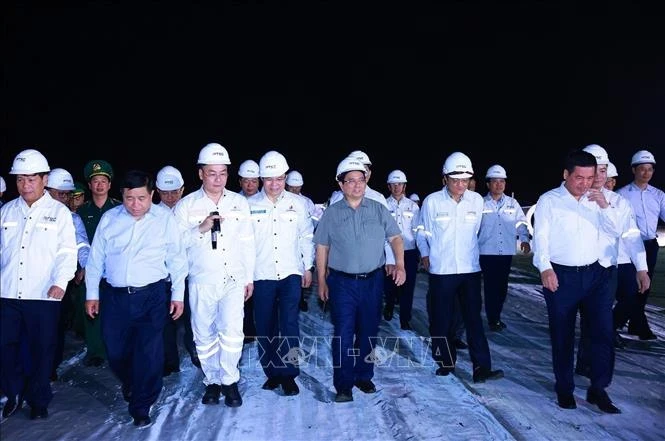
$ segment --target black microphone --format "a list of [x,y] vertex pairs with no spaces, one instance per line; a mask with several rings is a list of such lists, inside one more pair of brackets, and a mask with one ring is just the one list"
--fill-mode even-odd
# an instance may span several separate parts
[[[213,225],[211,229],[211,239],[212,249],[217,249],[217,232],[221,232],[221,227],[220,220],[218,219],[214,219],[213,221]],[[215,211],[210,213],[210,215],[219,215],[219,212]]]

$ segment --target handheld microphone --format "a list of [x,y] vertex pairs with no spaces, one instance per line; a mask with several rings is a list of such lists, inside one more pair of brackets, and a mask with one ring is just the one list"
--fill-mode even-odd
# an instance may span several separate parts
[[[214,219],[213,221],[213,225],[211,229],[211,241],[212,249],[217,249],[217,234],[220,230],[221,232],[221,227],[220,220],[218,219]],[[210,213],[210,215],[219,215],[219,212],[215,211]]]

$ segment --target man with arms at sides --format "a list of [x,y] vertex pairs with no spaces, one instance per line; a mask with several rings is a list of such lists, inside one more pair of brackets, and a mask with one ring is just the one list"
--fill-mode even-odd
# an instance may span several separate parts
[[602,191],[591,188],[595,178],[597,163],[593,154],[580,150],[574,150],[567,155],[564,163],[563,182],[560,186],[541,195],[537,202],[535,211],[534,250],[533,264],[540,272],[547,309],[552,350],[552,360],[558,405],[565,409],[576,409],[576,403],[573,393],[575,387],[573,371],[575,329],[577,312],[580,306],[586,311],[594,311],[586,315],[591,343],[591,384],[587,393],[587,401],[608,413],[620,413],[612,403],[605,389],[611,383],[614,361],[612,314],[613,294],[610,289],[611,269],[602,266],[599,262],[600,237],[617,238],[622,234],[616,210],[611,207]]
[[353,400],[352,389],[354,385],[365,393],[374,393],[377,389],[372,381],[374,373],[373,358],[381,315],[383,295],[385,254],[384,243],[388,240],[395,258],[395,267],[391,274],[396,285],[401,286],[405,280],[403,241],[399,227],[385,206],[365,196],[366,172],[364,164],[356,158],[347,157],[337,166],[336,179],[344,195],[343,199],[329,206],[324,212],[314,236],[319,298],[325,302],[331,299],[331,316],[334,327],[333,351],[333,383],[337,392],[335,402],[348,402]]
[[240,375],[238,364],[242,354],[243,342],[243,306],[245,301],[253,295],[253,276],[256,257],[254,236],[247,199],[241,195],[227,189],[228,167],[231,163],[227,149],[218,143],[209,143],[200,150],[197,162],[199,169],[198,174],[202,184],[201,188],[183,197],[175,208],[175,215],[181,231],[189,263],[189,274],[188,279],[194,339],[204,375],[205,390],[201,402],[206,405],[217,405],[223,393],[227,407],[237,407],[243,405],[238,386]]
[[[16,176],[16,186],[19,196],[3,205],[0,210],[0,292],[0,388],[7,397],[2,413],[2,418],[8,418],[21,408],[24,397],[31,409],[29,419],[39,419],[48,417],[48,406],[53,397],[50,382],[57,342],[57,329],[60,316],[61,301],[68,283],[74,277],[77,261],[77,250],[74,223],[69,209],[46,192],[50,168],[45,157],[38,150],[28,149],[16,155],[9,174]],[[24,372],[23,345],[25,341],[29,358],[30,372]]]

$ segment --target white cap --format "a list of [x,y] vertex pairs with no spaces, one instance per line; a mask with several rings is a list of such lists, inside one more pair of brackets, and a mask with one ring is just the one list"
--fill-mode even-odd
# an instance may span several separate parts
[[292,170],[287,174],[286,183],[287,185],[295,187],[302,186],[304,185],[304,181],[302,175],[298,171],[294,170]]
[[507,179],[507,175],[506,170],[500,165],[496,164],[488,168],[486,175],[486,179]]
[[13,175],[30,175],[40,173],[45,173],[50,171],[49,165],[45,157],[38,151],[34,149],[28,149],[19,153],[15,158],[9,173]]
[[224,147],[217,143],[209,143],[201,149],[198,157],[197,164],[202,165],[229,165],[231,164],[229,156],[227,151]]
[[179,170],[172,166],[167,165],[158,172],[156,182],[156,186],[159,190],[164,191],[171,191],[178,190],[184,185],[184,181],[182,176]]
[[47,187],[52,189],[64,191],[73,191],[75,188],[74,181],[72,176],[67,170],[60,168],[53,168],[48,175],[48,183]]
[[282,154],[276,151],[269,151],[261,157],[259,164],[259,173],[261,178],[277,177],[286,173],[289,167],[285,158]]
[[419,202],[420,200],[420,199],[418,195],[419,194],[413,193],[409,196],[409,199],[415,202]]
[[364,152],[360,150],[357,150],[352,152],[347,156],[357,159],[365,165],[369,165],[370,166],[373,164],[370,160],[368,155]]
[[255,161],[250,159],[251,160],[246,160],[242,163],[241,163],[238,171],[238,175],[243,178],[259,178],[259,165]]
[[596,144],[587,145],[584,149],[582,150],[592,154],[596,159],[597,165],[607,165],[609,162],[609,158],[606,150],[602,147]]
[[617,177],[618,175],[618,173],[616,167],[613,163],[609,162],[608,164],[607,171],[607,177],[610,178]]
[[462,152],[454,152],[445,160],[442,171],[444,175],[452,174],[453,177],[458,178],[471,178],[474,174],[470,158]]
[[633,155],[631,159],[631,166],[649,163],[656,165],[655,156],[646,150],[640,150]]
[[0,193],[4,193],[6,190],[6,183],[3,177],[1,175],[0,178]]
[[361,171],[365,176],[366,172],[365,165],[359,160],[354,157],[349,156],[349,157],[343,159],[339,164],[337,168],[335,179],[340,181],[340,175],[347,172],[352,171]]
[[387,180],[388,185],[389,184],[400,183],[407,183],[407,179],[405,173],[400,170],[393,170],[393,171],[389,173]]

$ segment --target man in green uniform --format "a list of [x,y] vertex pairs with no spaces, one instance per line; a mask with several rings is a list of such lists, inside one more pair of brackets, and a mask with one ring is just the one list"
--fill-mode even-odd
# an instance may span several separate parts
[[[113,174],[113,170],[110,164],[103,160],[91,160],[84,166],[84,175],[91,193],[91,198],[78,208],[77,212],[82,218],[89,241],[92,245],[95,232],[103,214],[114,206],[121,204],[119,200],[114,199],[109,196]],[[84,366],[102,366],[106,356],[101,336],[100,318],[98,316],[93,319],[86,317],[85,322],[85,341],[87,348],[87,354],[83,361]],[[84,308],[85,295],[81,295],[80,308]]]

